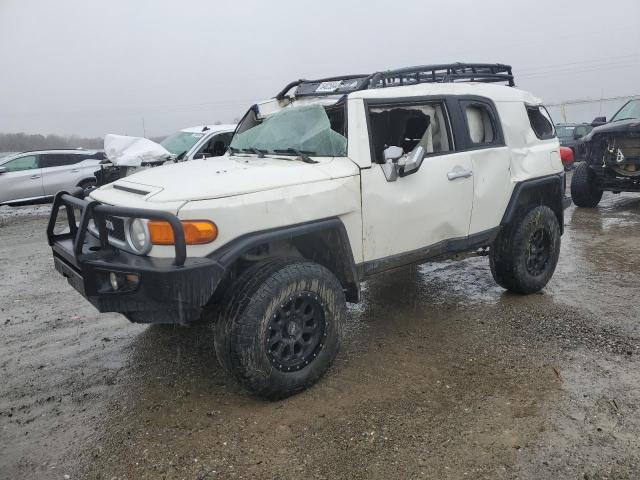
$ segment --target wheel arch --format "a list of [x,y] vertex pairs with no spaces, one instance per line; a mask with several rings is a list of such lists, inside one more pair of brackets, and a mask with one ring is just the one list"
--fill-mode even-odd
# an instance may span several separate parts
[[347,302],[358,302],[360,297],[360,283],[346,228],[340,219],[335,217],[312,222],[246,234],[232,241],[215,252],[211,255],[226,271],[233,271],[243,255],[264,245],[269,245],[277,241],[285,241],[295,247],[303,258],[317,263],[327,268],[337,277],[344,289]]
[[510,224],[526,211],[531,208],[540,205],[545,205],[552,209],[557,218],[561,233],[564,233],[564,207],[563,203],[565,187],[564,180],[564,175],[558,174],[519,182],[514,189],[506,210],[501,221],[501,225],[505,226]]
[[97,180],[95,176],[93,175],[82,178],[76,184],[77,187],[80,187],[81,184],[88,181],[92,181],[97,183]]

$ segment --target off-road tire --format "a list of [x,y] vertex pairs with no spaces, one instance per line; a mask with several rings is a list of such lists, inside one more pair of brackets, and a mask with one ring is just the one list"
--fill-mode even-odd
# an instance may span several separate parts
[[[256,265],[240,275],[225,295],[218,319],[214,325],[215,350],[220,364],[245,387],[256,396],[268,399],[284,398],[302,391],[317,382],[331,365],[338,352],[346,314],[346,302],[342,286],[336,277],[327,269],[321,265],[300,259],[278,258]],[[318,344],[306,363],[291,372],[274,360],[269,344],[276,317],[280,318],[283,308],[303,297],[317,303],[324,327]]]
[[593,208],[597,206],[603,196],[603,191],[597,188],[595,182],[594,173],[586,163],[582,162],[574,169],[571,185],[571,194],[573,202],[579,207],[588,208]]
[[[557,217],[551,209],[545,206],[539,206],[533,208],[521,215],[519,219],[504,228],[497,237],[490,249],[490,265],[492,274],[496,282],[505,289],[516,293],[527,294],[539,291],[548,283],[554,272],[559,256],[561,235]],[[532,245],[539,236],[547,240],[542,243],[548,244],[548,250],[546,254],[546,261],[542,260],[539,272],[533,273],[530,263],[532,255],[541,255],[534,252]]]

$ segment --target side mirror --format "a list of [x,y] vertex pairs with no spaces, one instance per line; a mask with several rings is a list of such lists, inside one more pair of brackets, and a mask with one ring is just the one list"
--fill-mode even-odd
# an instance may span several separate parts
[[6,167],[0,167],[0,174],[3,174],[7,172],[7,171]]
[[605,116],[595,117],[594,119],[591,123],[592,126],[596,127],[604,124],[607,123],[607,120]]
[[382,169],[384,174],[387,181],[390,182],[396,181],[399,175],[400,165],[399,167],[398,161],[402,156],[404,152],[401,147],[394,146],[390,146],[384,150],[383,154],[384,158],[384,162],[382,165]]
[[400,147],[395,146],[391,146],[387,148],[386,148],[383,153],[385,162],[393,161],[394,162],[401,158],[404,153],[403,149]]
[[402,176],[410,174],[416,172],[420,167],[423,160],[425,153],[425,149],[421,146],[416,146],[407,156],[404,165]]

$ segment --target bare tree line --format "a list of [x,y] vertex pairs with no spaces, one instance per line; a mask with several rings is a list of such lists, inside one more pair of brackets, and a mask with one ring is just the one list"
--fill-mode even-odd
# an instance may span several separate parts
[[[60,148],[67,149],[83,148],[92,149],[103,149],[104,139],[100,137],[87,138],[74,135],[68,136],[32,134],[22,133],[0,133],[0,152],[18,152],[32,150],[56,149]],[[160,141],[165,137],[150,138],[154,141]]]

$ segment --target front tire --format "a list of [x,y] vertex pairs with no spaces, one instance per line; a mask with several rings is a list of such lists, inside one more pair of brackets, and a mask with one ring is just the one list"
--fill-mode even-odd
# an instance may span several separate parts
[[593,208],[597,206],[601,199],[603,194],[603,191],[597,188],[595,181],[595,175],[589,166],[584,162],[579,164],[574,171],[571,183],[571,194],[573,202],[579,207],[588,208]]
[[85,197],[93,190],[97,187],[97,180],[94,178],[90,179],[86,179],[82,181],[78,184],[78,187],[81,188]]
[[302,391],[317,382],[331,365],[339,349],[346,312],[346,304],[343,289],[336,277],[327,269],[319,264],[297,259],[276,259],[253,267],[240,276],[230,289],[214,328],[216,353],[222,366],[253,394],[268,399],[284,398]]
[[539,206],[530,210],[518,221],[506,227],[498,236],[490,250],[490,263],[492,274],[496,282],[504,288],[513,292],[524,294],[534,293],[540,290],[548,283],[554,272],[559,257],[560,245],[560,229],[557,218],[553,211],[545,206]]

